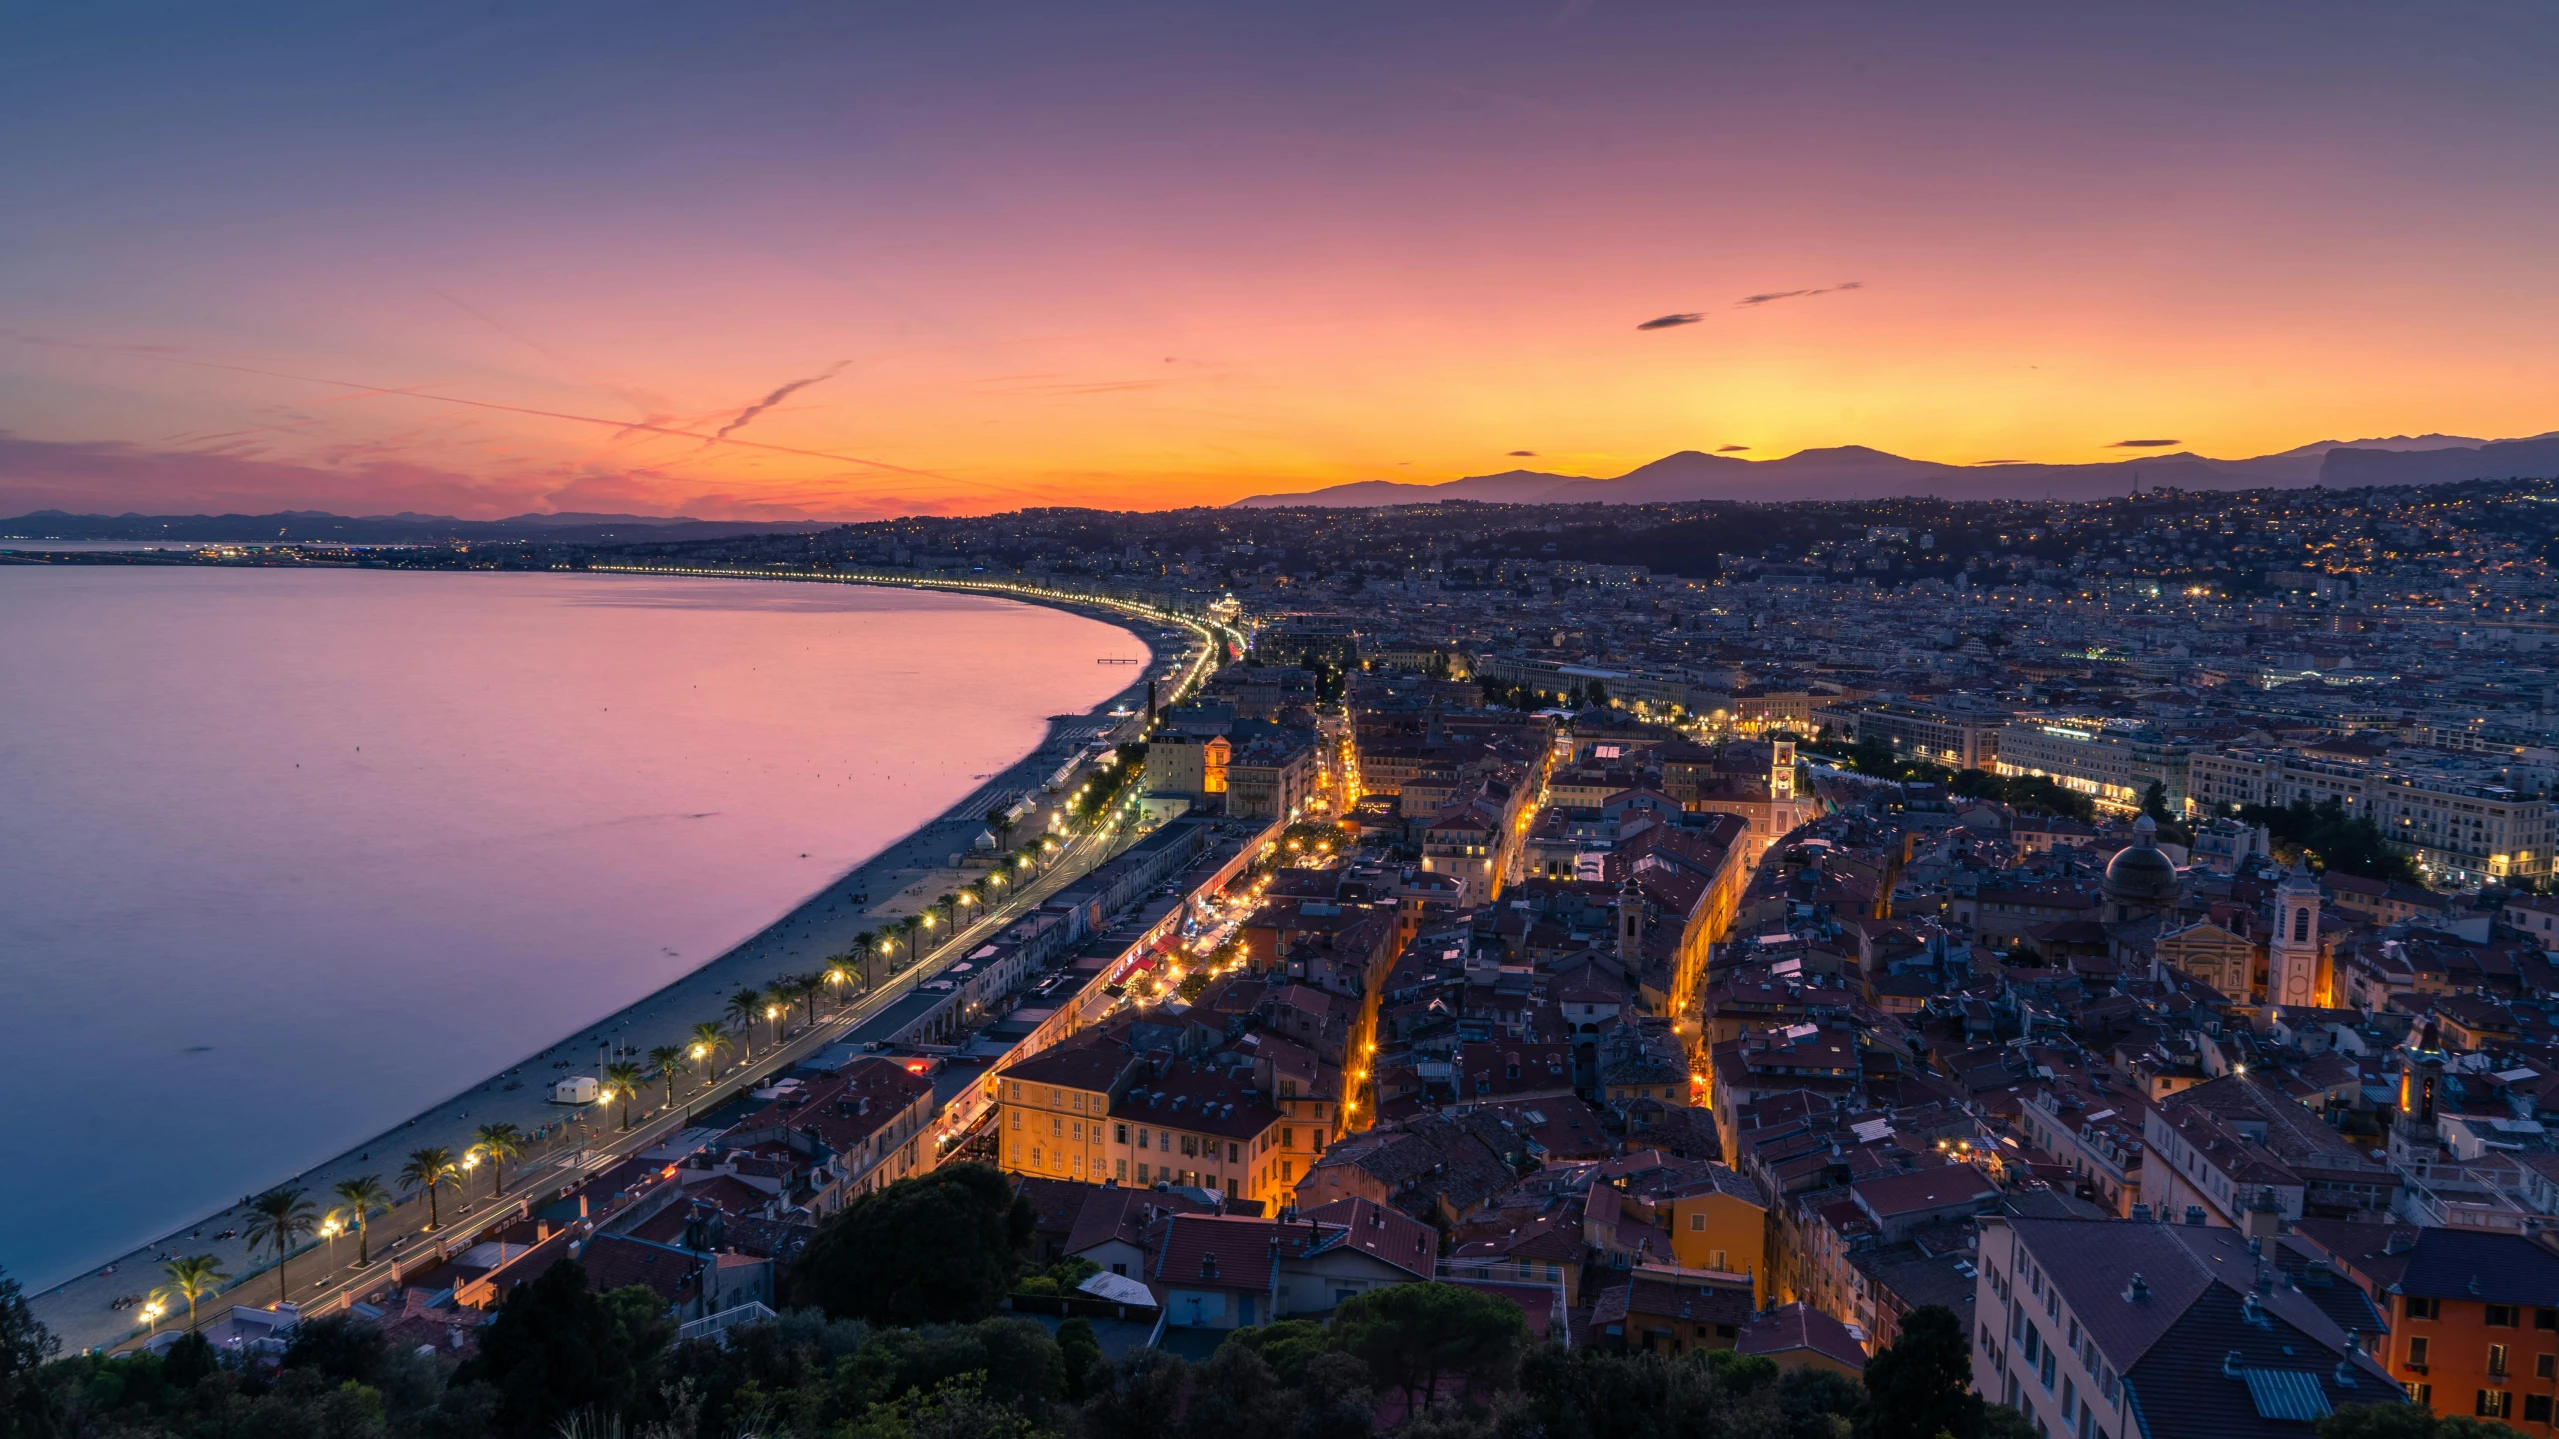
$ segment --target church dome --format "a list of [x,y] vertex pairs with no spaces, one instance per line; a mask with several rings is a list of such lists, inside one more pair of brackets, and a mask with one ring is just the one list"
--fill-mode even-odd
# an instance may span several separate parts
[[2109,862],[2104,874],[2103,891],[2109,902],[2134,905],[2154,905],[2172,902],[2178,894],[2178,872],[2174,862],[2151,842],[2157,826],[2145,815],[2135,824],[2135,842],[2117,853]]

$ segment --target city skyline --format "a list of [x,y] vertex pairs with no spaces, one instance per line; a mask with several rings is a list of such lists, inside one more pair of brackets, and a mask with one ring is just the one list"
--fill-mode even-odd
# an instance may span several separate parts
[[1921,19],[1871,7],[1747,14],[1568,4],[1468,13],[1145,11],[908,16],[366,18],[251,11],[116,30],[99,15],[43,16],[5,66],[6,173],[30,222],[0,230],[0,512],[678,513],[716,519],[857,519],[1064,504],[1159,509],[1378,480],[1425,484],[1517,468],[1608,477],[1685,448],[1763,458],[1852,443],[1942,463],[2093,463],[2173,450],[2234,459],[2331,439],[2440,432],[2498,440],[2551,430],[2546,162],[2551,100],[2528,82],[2553,21],[2525,6],[2477,5],[2451,25],[2373,7],[2068,17],[1981,6]]

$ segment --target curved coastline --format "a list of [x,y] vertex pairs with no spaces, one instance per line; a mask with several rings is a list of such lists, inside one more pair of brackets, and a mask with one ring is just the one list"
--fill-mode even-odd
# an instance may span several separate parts
[[[1148,681],[1170,672],[1176,691],[1207,663],[1213,635],[1206,622],[1129,601],[1003,582],[863,574],[821,574],[636,565],[592,567],[595,573],[852,584],[959,591],[1060,609],[1117,626],[1145,645],[1151,658],[1137,679],[1080,715],[1053,715],[1039,744],[999,769],[955,803],[805,897],[770,923],[684,975],[571,1031],[566,1036],[308,1169],[272,1180],[325,1193],[329,1184],[359,1173],[391,1173],[408,1150],[433,1143],[464,1151],[471,1128],[490,1122],[512,1122],[544,1136],[510,1172],[507,1198],[489,1202],[478,1185],[466,1210],[448,1193],[446,1230],[475,1228],[514,1207],[539,1175],[583,1173],[628,1153],[632,1137],[672,1129],[658,1119],[637,1124],[627,1137],[577,1124],[585,1109],[552,1105],[547,1098],[557,1056],[576,1060],[569,1073],[591,1072],[603,1042],[619,1041],[639,1051],[681,1039],[680,1027],[711,1012],[735,989],[815,966],[907,888],[925,885],[977,836],[986,808],[1004,795],[1038,791],[1057,768],[1103,737],[1118,738],[1127,726],[1108,711],[1144,699]],[[252,1284],[275,1264],[225,1252],[239,1247],[187,1236],[239,1226],[236,1206],[189,1222],[28,1298],[29,1304],[71,1351],[118,1346],[141,1336],[129,1313],[108,1308],[114,1296],[157,1286],[160,1253],[221,1252],[232,1281],[203,1311],[209,1322],[233,1302],[260,1303]],[[946,943],[863,1001],[891,998],[937,971],[954,956]],[[1190,628],[1195,642],[1175,657],[1137,625]],[[790,1045],[849,1026],[849,1007],[792,1040]],[[725,1093],[750,1070],[742,1063],[712,1093]],[[405,1194],[396,1213],[414,1212],[418,1195]],[[855,894],[867,897],[861,908],[833,908]]]

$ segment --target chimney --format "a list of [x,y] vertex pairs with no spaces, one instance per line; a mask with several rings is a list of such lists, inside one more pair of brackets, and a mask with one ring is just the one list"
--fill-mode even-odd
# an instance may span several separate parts
[[2149,1287],[2141,1274],[2136,1272],[2131,1276],[2122,1297],[2129,1303],[2140,1303],[2147,1300],[2149,1293]]
[[2227,1377],[2239,1377],[2241,1373],[2242,1352],[2237,1349],[2227,1350],[2221,1372]]

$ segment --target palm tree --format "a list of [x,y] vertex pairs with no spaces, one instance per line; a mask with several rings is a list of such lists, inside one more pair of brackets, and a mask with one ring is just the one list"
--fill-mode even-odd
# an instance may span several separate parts
[[752,988],[745,988],[730,997],[725,1010],[726,1015],[737,1024],[742,1034],[742,1063],[751,1063],[751,1042],[752,1026],[767,1003],[761,992]]
[[986,815],[986,822],[995,835],[998,853],[1006,851],[1009,834],[1016,825],[1007,808],[998,807]]
[[166,1290],[155,1288],[150,1291],[142,1306],[142,1312],[146,1320],[147,1328],[146,1338],[155,1337],[157,1320],[166,1312],[168,1295]]
[[981,876],[972,880],[966,888],[972,902],[983,909],[991,904],[990,895],[993,881],[987,876]]
[[[785,1013],[799,1004],[803,996],[802,981],[798,975],[785,975],[777,978],[770,987],[767,1000],[774,1002]],[[780,1022],[776,1021],[776,1043],[780,1036]],[[768,1005],[768,1015],[772,1011]]]
[[956,929],[956,914],[959,902],[956,895],[946,891],[933,902],[933,907],[941,912],[945,925]]
[[382,1184],[378,1175],[366,1175],[339,1182],[331,1191],[346,1203],[346,1208],[359,1234],[359,1268],[369,1266],[368,1226],[370,1217],[391,1208],[392,1197]]
[[815,1022],[815,1011],[816,999],[825,987],[826,981],[822,975],[814,973],[805,973],[796,977],[793,987],[798,997],[804,1004],[808,1026],[814,1027]]
[[849,982],[852,971],[847,967],[849,962],[859,963],[851,953],[830,958],[824,977],[825,984],[834,991],[833,996],[839,1015],[844,1007],[844,985]]
[[489,1159],[493,1169],[493,1197],[503,1197],[503,1163],[523,1155],[523,1136],[516,1125],[504,1123],[494,1123],[478,1128],[473,1135],[475,1151]]
[[667,1097],[667,1107],[671,1110],[675,1099],[675,1078],[688,1070],[685,1060],[685,1050],[681,1045],[657,1046],[650,1051],[649,1060],[663,1079]]
[[620,1101],[621,1128],[626,1131],[630,1128],[630,1106],[632,1098],[645,1079],[645,1073],[639,1065],[626,1061],[620,1061],[605,1067],[604,1077]]
[[429,1231],[440,1227],[437,1199],[439,1184],[457,1176],[458,1170],[447,1147],[430,1147],[413,1151],[397,1177],[403,1185],[424,1188],[430,1203]]
[[706,1077],[706,1086],[715,1081],[718,1071],[717,1054],[731,1044],[726,1027],[718,1022],[703,1022],[695,1026],[691,1033],[689,1044],[692,1058],[703,1066]]
[[907,951],[907,967],[912,967],[918,958],[916,935],[925,926],[926,920],[920,915],[909,914],[900,919],[897,924]]
[[178,1258],[168,1262],[164,1269],[172,1284],[189,1304],[189,1332],[196,1328],[198,1303],[203,1298],[216,1293],[231,1276],[221,1268],[215,1256],[207,1254]]
[[871,965],[876,952],[875,947],[882,937],[874,931],[866,930],[856,934],[854,941],[854,954],[861,968],[865,994],[877,987]]
[[262,1245],[275,1251],[279,1281],[279,1304],[284,1303],[288,1293],[285,1276],[286,1262],[297,1241],[312,1232],[317,1223],[317,1212],[303,1190],[278,1187],[253,1197],[249,1206],[251,1212],[245,1227],[246,1242],[253,1253]]

